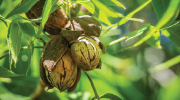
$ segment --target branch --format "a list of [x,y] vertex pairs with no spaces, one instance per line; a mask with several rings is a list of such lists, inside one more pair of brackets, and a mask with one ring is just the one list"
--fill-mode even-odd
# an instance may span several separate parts
[[45,91],[45,87],[48,85],[45,85],[43,81],[41,79],[36,89],[32,95],[31,94],[31,99],[34,100],[39,100],[41,96],[42,96]]
[[95,99],[100,100],[99,97],[99,96],[94,85],[92,80],[88,74],[84,71],[83,72],[85,73],[89,80],[93,89],[95,95]]
[[[0,60],[9,55],[9,52],[0,57]],[[26,47],[22,47],[20,50],[20,51],[28,48],[28,46],[24,46]],[[36,46],[33,48],[44,48],[44,46]]]

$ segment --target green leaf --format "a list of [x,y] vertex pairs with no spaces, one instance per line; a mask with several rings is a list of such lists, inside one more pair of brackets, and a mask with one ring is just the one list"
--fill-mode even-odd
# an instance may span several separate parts
[[171,0],[152,0],[152,3],[158,18],[159,19],[161,19],[163,15],[166,11]]
[[37,39],[38,37],[41,33],[43,30],[44,26],[48,19],[50,14],[51,14],[51,12],[53,8],[56,4],[58,1],[59,0],[46,0],[43,10],[42,16],[42,20],[37,33],[36,36]]
[[5,19],[2,15],[0,15],[0,19],[3,23],[4,21],[4,24],[8,27],[7,23]]
[[15,74],[15,73],[1,66],[0,67],[0,77],[7,78],[12,77],[23,76],[21,75]]
[[27,34],[30,36],[34,36],[35,35],[35,31],[33,26],[30,24],[26,22],[25,23],[21,22],[18,22],[19,27],[22,33]]
[[110,93],[107,93],[105,94],[101,96],[100,95],[100,100],[102,98],[106,98],[112,100],[122,100],[122,99],[115,95]]
[[161,64],[155,66],[149,69],[149,72],[153,73],[154,72],[158,71],[172,67],[174,65],[179,63],[180,62],[179,58],[180,60],[180,55],[177,56]]
[[180,46],[180,42],[179,44],[180,38],[180,23],[171,27],[166,30],[162,30],[161,32],[173,42],[176,46]]
[[[146,40],[147,43],[152,46],[157,48],[162,49],[162,46],[160,44],[160,35],[159,31],[155,31],[152,35],[148,40]],[[142,38],[146,36],[146,34],[141,34],[141,36]]]
[[75,2],[78,3],[84,6],[90,13],[94,14],[97,18],[103,22],[108,25],[112,25],[111,24],[107,18],[105,14],[102,10],[98,9],[98,12],[94,10],[98,8],[90,1],[84,2],[77,2],[79,1]]
[[130,33],[127,37],[126,41],[124,42],[126,42],[138,36],[139,36],[144,33],[150,30],[151,25],[150,24],[147,24],[143,25],[136,30]]
[[126,23],[129,19],[130,18],[136,13],[141,10],[148,4],[153,0],[149,0],[147,1],[143,4],[130,13],[125,17],[111,27],[111,28],[122,25],[122,24]]
[[1,5],[3,1],[4,0],[0,0],[0,7]]
[[22,0],[22,2],[13,9],[6,17],[6,19],[10,17],[15,14],[25,13],[29,11],[29,9],[39,0]]
[[123,8],[126,9],[125,6],[116,0],[101,0],[99,1],[104,2],[102,3],[108,6],[118,6]]
[[15,63],[17,63],[17,59],[20,51],[21,45],[21,40],[22,32],[20,30],[17,22],[22,20],[18,18],[18,19],[13,20],[10,25],[8,30],[7,43],[8,41],[9,50],[11,51],[12,55],[12,59],[13,59]]
[[164,26],[164,25],[168,23],[168,21],[172,19],[177,13],[178,8],[179,6],[180,0],[171,0],[169,5],[166,11],[163,15],[159,21],[156,25],[155,27],[158,29],[159,29]]
[[92,0],[93,3],[96,7],[97,8],[100,10],[101,10],[108,15],[110,15],[112,17],[117,17],[121,16],[122,18],[122,14],[114,12],[113,10],[107,9],[109,8],[98,0]]

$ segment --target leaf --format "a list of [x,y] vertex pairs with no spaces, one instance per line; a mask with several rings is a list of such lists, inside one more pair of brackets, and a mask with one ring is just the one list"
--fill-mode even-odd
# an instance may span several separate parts
[[136,13],[142,9],[153,0],[149,0],[147,1],[143,4],[130,13],[125,17],[111,27],[111,28],[122,25],[122,24],[126,23],[129,19],[130,18]]
[[180,60],[180,55],[177,56],[161,64],[155,66],[149,69],[149,73],[150,71],[151,73],[159,71],[165,69],[172,67],[174,65],[179,63],[180,62],[179,58]]
[[42,20],[37,33],[36,36],[36,38],[40,35],[43,30],[44,26],[47,21],[49,17],[49,15],[50,15],[53,8],[56,4],[58,1],[59,0],[46,0],[43,10],[42,16]]
[[163,15],[166,11],[171,0],[152,0],[152,3],[158,18],[159,19],[161,19]]
[[[162,49],[162,46],[160,44],[160,32],[159,31],[155,31],[152,35],[148,40],[146,40],[147,43],[152,46],[157,48]],[[141,34],[142,39],[146,34]]]
[[151,25],[150,24],[147,24],[143,25],[136,30],[130,33],[127,37],[126,41],[124,42],[126,42],[138,36],[139,36],[144,33],[150,30]]
[[125,6],[116,0],[99,0],[102,2],[106,5],[109,6],[118,6],[123,8],[126,9]]
[[22,0],[22,2],[13,9],[6,17],[6,19],[10,17],[15,14],[25,13],[29,11],[29,9],[39,0]]
[[117,13],[112,10],[108,9],[109,8],[98,0],[92,0],[93,3],[96,7],[97,8],[102,11],[108,15],[110,15],[112,17],[117,17],[121,16],[121,17],[123,16],[119,13]]
[[103,98],[107,98],[111,100],[122,100],[122,99],[115,95],[110,93],[107,93],[105,94],[99,97],[101,98],[99,99]]
[[4,0],[0,0],[0,7],[1,5],[3,1]]
[[162,30],[161,32],[173,42],[176,46],[180,46],[179,40],[180,42],[180,32],[179,34],[180,30],[180,23],[171,27],[166,30]]
[[7,23],[5,19],[2,15],[0,15],[0,19],[3,23],[4,21],[4,24],[8,27]]
[[23,34],[22,36],[27,46],[27,50],[28,54],[27,53],[28,59],[28,63],[27,61],[28,65],[27,72],[26,73],[26,77],[29,70],[31,62],[31,57],[33,53],[34,49],[34,42],[33,44],[31,36],[27,34]]
[[164,26],[164,25],[168,23],[169,20],[173,21],[171,20],[177,13],[176,14],[177,11],[179,6],[180,0],[171,0],[169,5],[166,11],[163,15],[159,21],[156,25],[155,27],[158,29],[159,29]]
[[[98,9],[98,12],[95,11],[95,9],[97,9],[97,7],[91,1],[87,1],[87,2],[79,2],[77,1],[76,3],[78,3],[82,5],[91,13],[94,14],[98,19],[105,23],[105,24],[107,24],[107,25],[111,25],[111,24],[107,18],[105,14],[102,10]],[[99,13],[98,13],[99,12]]]
[[34,27],[30,24],[26,22],[25,23],[21,22],[18,22],[18,25],[22,33],[27,34],[30,36],[34,36],[35,34],[35,32]]
[[18,18],[18,19],[13,20],[10,25],[8,31],[7,41],[8,43],[9,48],[12,54],[12,59],[13,59],[15,63],[17,63],[17,59],[20,51],[21,45],[21,39],[22,33],[19,28],[17,22],[21,20],[21,19]]
[[1,66],[0,67],[0,77],[7,78],[12,77],[23,76],[21,75],[15,74],[15,73]]

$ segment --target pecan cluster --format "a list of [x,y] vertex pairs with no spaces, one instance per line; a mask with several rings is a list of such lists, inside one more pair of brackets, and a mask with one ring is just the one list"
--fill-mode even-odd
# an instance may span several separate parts
[[[81,75],[81,69],[85,71],[89,71],[99,67],[100,70],[101,66],[100,52],[101,50],[104,54],[106,52],[106,48],[97,37],[99,37],[101,32],[101,25],[99,21],[94,18],[90,16],[80,16],[66,21],[66,15],[60,13],[60,16],[62,17],[56,17],[56,19],[50,15],[50,16],[45,26],[47,26],[48,28],[45,27],[44,30],[51,34],[54,34],[51,38],[46,44],[42,53],[40,61],[40,73],[42,81],[50,88],[56,87],[61,91],[68,90],[68,92],[72,92],[76,87]],[[37,5],[35,5],[26,15],[30,17],[29,13],[36,15],[37,15],[38,12],[34,11]],[[65,24],[59,23],[59,28],[57,23],[54,24],[56,25],[51,25],[50,21],[52,20],[55,21],[55,20],[62,21],[67,24]],[[51,13],[57,16],[58,16],[57,12],[61,11],[61,9],[57,9],[58,11]],[[48,30],[51,26],[54,30]],[[58,34],[57,30],[60,30]],[[63,18],[61,15],[65,16]]]

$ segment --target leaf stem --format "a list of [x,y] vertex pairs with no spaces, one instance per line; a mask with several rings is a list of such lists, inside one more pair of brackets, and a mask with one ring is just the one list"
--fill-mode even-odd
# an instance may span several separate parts
[[[9,55],[9,52],[0,57],[0,60]],[[28,46],[24,46],[26,47],[22,47],[20,50],[20,51],[28,48]],[[36,46],[33,48],[44,48],[44,46]]]
[[95,96],[96,99],[99,100],[100,100],[99,97],[98,93],[97,92],[95,87],[91,78],[87,73],[88,72],[82,71],[85,73],[89,80],[93,89]]
[[127,36],[123,36],[125,37],[122,37],[109,43],[107,46],[109,46],[122,41],[123,40],[127,38]]

